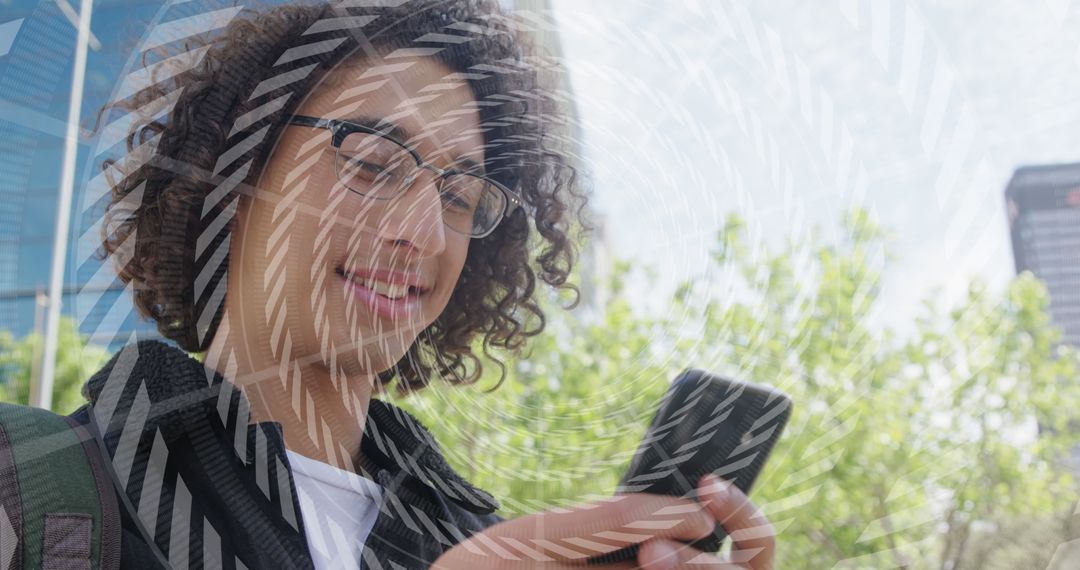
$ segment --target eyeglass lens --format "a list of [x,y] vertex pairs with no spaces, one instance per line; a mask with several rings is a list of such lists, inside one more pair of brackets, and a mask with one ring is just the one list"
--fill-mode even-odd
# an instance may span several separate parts
[[[338,150],[337,165],[338,178],[346,187],[359,194],[377,199],[387,200],[397,197],[410,188],[422,172],[412,154],[400,146],[381,136],[364,133],[352,133],[344,138]],[[483,178],[465,173],[444,175],[439,186],[443,221],[450,228],[460,233],[473,236],[485,234],[498,223],[505,209],[506,196],[499,189]]]

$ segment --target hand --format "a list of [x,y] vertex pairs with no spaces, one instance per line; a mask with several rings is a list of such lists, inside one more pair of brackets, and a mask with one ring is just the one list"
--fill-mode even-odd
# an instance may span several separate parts
[[[504,521],[473,535],[447,551],[435,563],[432,568],[469,570],[566,569],[572,568],[623,569],[644,568],[650,570],[682,567],[706,569],[772,570],[775,551],[775,531],[763,514],[734,486],[708,475],[699,482],[698,492],[701,502],[652,494],[627,494],[597,501],[576,508],[552,510]],[[722,524],[733,542],[730,560],[725,560],[683,544],[709,535],[717,522]],[[642,543],[636,560],[601,566],[586,566],[587,558],[617,550],[634,543]]]
[[733,570],[772,570],[774,565],[776,542],[774,529],[766,517],[743,492],[729,482],[723,481],[709,474],[699,481],[699,497],[714,521],[721,523],[733,544],[729,559],[723,560],[711,554],[706,554],[685,544],[666,538],[660,537],[643,542],[638,554],[638,562],[642,568],[650,570],[687,567],[691,568]]

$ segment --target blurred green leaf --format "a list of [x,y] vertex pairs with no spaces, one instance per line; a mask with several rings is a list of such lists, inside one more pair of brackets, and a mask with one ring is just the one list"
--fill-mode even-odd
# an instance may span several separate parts
[[[52,410],[60,414],[69,414],[85,402],[80,390],[88,378],[109,360],[109,353],[103,348],[87,344],[85,339],[78,331],[76,323],[68,317],[61,317],[60,322],[52,401]],[[39,370],[43,340],[41,334],[31,334],[17,340],[9,331],[0,331],[0,397],[3,401],[25,405],[29,403],[31,372]]]

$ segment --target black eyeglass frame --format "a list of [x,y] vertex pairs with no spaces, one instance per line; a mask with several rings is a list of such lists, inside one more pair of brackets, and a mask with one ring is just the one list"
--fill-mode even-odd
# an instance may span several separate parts
[[[414,159],[418,168],[431,171],[439,177],[438,188],[442,192],[442,183],[447,176],[460,174],[480,179],[490,184],[503,193],[506,199],[503,206],[503,211],[498,220],[491,228],[481,235],[468,234],[471,238],[476,239],[487,237],[510,215],[518,208],[524,209],[524,203],[520,195],[492,178],[456,168],[444,169],[424,161],[418,152],[403,142],[377,129],[346,121],[301,115],[292,115],[287,124],[331,130],[332,136],[332,145],[338,155],[341,145],[347,136],[354,133],[363,133],[381,137],[397,145],[409,153]],[[346,185],[350,191],[366,197],[369,197]],[[401,194],[397,194],[387,199],[395,198]],[[381,199],[376,196],[371,199]],[[339,168],[335,164],[335,171]],[[341,175],[336,172],[336,177]]]

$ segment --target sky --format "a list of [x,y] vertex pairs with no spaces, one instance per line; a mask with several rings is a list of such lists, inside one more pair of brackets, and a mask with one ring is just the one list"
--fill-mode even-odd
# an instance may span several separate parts
[[[880,260],[885,275],[877,320],[900,329],[909,327],[923,298],[957,302],[972,277],[1001,289],[1014,273],[1003,198],[1004,187],[1017,166],[1080,161],[1076,124],[1080,114],[1080,8],[1070,0],[1024,1],[829,0],[824,2],[724,0],[550,0],[581,122],[582,149],[595,209],[603,215],[611,254],[653,267],[660,280],[656,288],[635,280],[629,290],[639,308],[660,310],[677,282],[693,278],[721,290],[729,283],[708,264],[715,234],[728,214],[738,212],[765,243],[804,238],[815,225],[826,239],[837,236],[840,215],[855,204],[868,208],[891,233],[893,258]],[[27,130],[37,138],[34,162],[19,166],[33,175],[11,188],[19,220],[4,233],[15,271],[3,278],[6,287],[31,288],[47,278],[43,263],[51,248],[50,205],[55,203],[55,171],[38,163],[55,163],[62,139],[40,128]],[[126,58],[120,57],[156,9],[156,2],[98,1],[92,28],[107,49],[91,53],[83,118],[107,95]],[[66,56],[32,71],[52,99],[15,97],[23,87],[13,71],[17,47],[8,46],[0,116],[11,131],[30,108],[54,127],[66,117]],[[57,11],[54,5],[25,0],[0,0],[0,24],[37,14],[35,25],[51,25],[65,39],[72,29],[58,14],[47,21],[37,16]],[[32,321],[29,307],[19,319]]]
[[1015,273],[1002,193],[1018,166],[1080,161],[1077,127],[1080,115],[1080,7],[1067,0],[1041,2],[961,1],[732,1],[554,0],[555,14],[583,128],[584,150],[592,177],[595,208],[606,217],[611,249],[618,256],[656,267],[661,286],[649,289],[639,280],[633,295],[657,309],[676,282],[698,275],[701,282],[723,286],[708,262],[716,231],[731,211],[748,219],[765,242],[804,237],[814,225],[827,237],[838,232],[840,215],[855,204],[869,209],[891,235],[892,260],[883,260],[882,299],[874,320],[901,330],[909,329],[922,300],[931,297],[948,304],[959,300],[974,277],[1000,290]]

